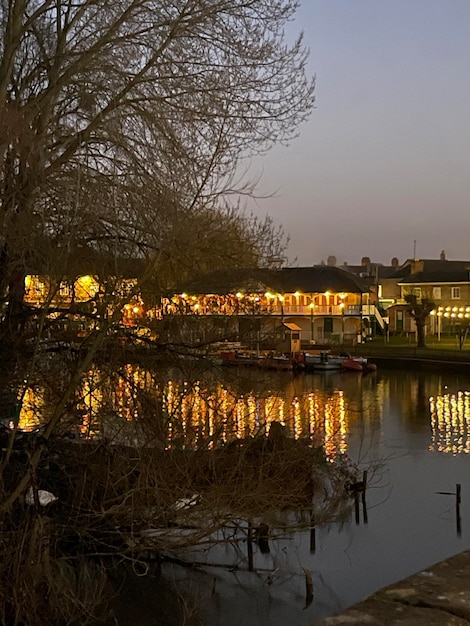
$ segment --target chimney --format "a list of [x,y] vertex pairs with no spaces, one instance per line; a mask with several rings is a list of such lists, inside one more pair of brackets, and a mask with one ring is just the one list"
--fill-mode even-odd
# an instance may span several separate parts
[[393,257],[391,260],[391,266],[395,268],[397,268],[399,264],[398,258],[397,257]]
[[443,249],[440,254],[440,259],[441,261],[445,261],[446,259],[445,252]]
[[370,257],[363,257],[361,260],[361,266],[369,266],[371,263]]
[[327,257],[327,265],[330,266],[336,266],[336,264],[337,260],[335,256],[331,255]]

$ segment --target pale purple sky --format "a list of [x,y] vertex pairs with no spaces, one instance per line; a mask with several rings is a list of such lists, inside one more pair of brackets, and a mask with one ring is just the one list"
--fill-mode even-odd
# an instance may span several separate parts
[[268,214],[290,234],[289,259],[301,265],[313,265],[333,254],[340,263],[359,264],[363,255],[387,265],[395,255],[401,262],[413,256],[415,239],[417,258],[437,258],[444,249],[448,258],[470,260],[470,0],[304,0],[292,27],[304,31],[306,45],[310,48],[309,72],[316,74],[316,107],[309,121],[300,128],[300,135],[287,147],[279,146],[264,157],[252,162],[252,173],[262,175],[257,191],[262,194],[276,192],[276,196],[259,200],[248,206],[261,216]]

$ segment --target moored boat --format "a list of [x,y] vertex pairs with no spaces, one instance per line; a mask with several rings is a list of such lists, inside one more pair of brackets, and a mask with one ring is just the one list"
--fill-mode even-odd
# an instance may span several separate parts
[[356,357],[341,355],[335,355],[325,352],[318,354],[303,353],[302,357],[300,361],[306,371],[310,370],[317,371],[354,371],[358,372],[375,371],[377,368],[375,364],[369,363],[367,359],[363,357]]

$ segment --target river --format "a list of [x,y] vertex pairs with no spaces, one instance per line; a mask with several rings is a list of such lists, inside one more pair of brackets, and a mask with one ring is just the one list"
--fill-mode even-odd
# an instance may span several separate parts
[[[269,542],[270,553],[263,553],[254,545],[253,573],[246,566],[246,545],[204,547],[195,560],[210,562],[215,566],[188,568],[164,562],[161,569],[166,582],[175,583],[189,618],[185,623],[209,626],[311,626],[315,622],[357,602],[385,586],[470,547],[470,376],[430,372],[383,370],[365,375],[356,373],[292,374],[222,368],[195,386],[186,386],[185,377],[163,378],[127,365],[126,376],[111,385],[109,394],[94,386],[99,374],[94,369],[85,381],[82,406],[82,431],[92,433],[105,401],[113,407],[113,424],[117,415],[129,426],[139,413],[138,390],[143,387],[156,394],[171,417],[169,423],[170,445],[190,445],[215,434],[227,441],[259,432],[272,420],[283,422],[290,437],[310,437],[324,445],[329,456],[344,455],[368,473],[364,508],[362,502],[343,520],[317,527],[313,538],[307,523],[303,531],[284,533]],[[149,581],[130,598],[129,607],[129,624],[180,626],[151,608],[163,585],[160,579],[153,590]],[[21,426],[34,426],[35,407],[43,402],[41,394],[31,390],[26,395],[21,417]],[[457,517],[455,485],[461,485],[461,506]],[[309,575],[313,582],[313,599],[306,594]]]
[[[308,530],[272,541],[270,554],[255,553],[255,572],[210,567],[195,571],[172,565],[163,566],[166,579],[176,581],[182,593],[188,593],[204,615],[201,622],[210,626],[309,626],[319,620],[363,599],[373,592],[470,546],[470,376],[464,375],[382,370],[367,376],[352,374],[305,375],[277,374],[272,377],[272,386],[292,410],[283,414],[287,424],[302,420],[301,409],[314,396],[324,418],[322,431],[326,437],[326,446],[345,453],[369,474],[365,512],[360,504],[358,519],[353,509],[348,519],[317,528],[313,551]],[[313,576],[314,600],[306,607],[306,570]],[[456,484],[461,484],[460,524],[456,523]],[[230,555],[219,552],[209,560],[230,563]],[[247,393],[247,382],[244,378],[245,398]]]

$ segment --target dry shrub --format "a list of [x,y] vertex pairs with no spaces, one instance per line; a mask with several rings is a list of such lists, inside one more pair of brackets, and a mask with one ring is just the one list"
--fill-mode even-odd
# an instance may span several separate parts
[[[136,563],[145,561],[149,553],[160,554],[175,548],[183,548],[209,540],[215,532],[228,526],[236,520],[263,518],[269,524],[281,510],[312,509],[317,523],[336,517],[340,503],[347,499],[346,486],[352,477],[349,472],[326,460],[323,449],[285,438],[261,437],[236,442],[214,450],[163,450],[155,448],[138,449],[104,443],[49,441],[34,477],[36,487],[52,492],[59,499],[46,507],[29,506],[21,499],[4,516],[0,540],[4,557],[0,569],[0,583],[4,591],[0,604],[2,624],[32,626],[43,623],[71,625],[93,623],[103,616],[110,594],[107,572],[118,563]],[[16,476],[26,469],[26,456],[20,454],[11,460],[10,469]],[[175,543],[175,527],[185,528]]]

